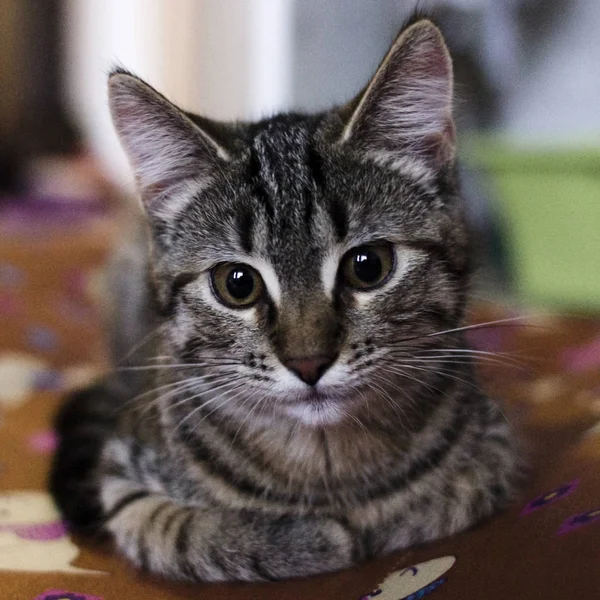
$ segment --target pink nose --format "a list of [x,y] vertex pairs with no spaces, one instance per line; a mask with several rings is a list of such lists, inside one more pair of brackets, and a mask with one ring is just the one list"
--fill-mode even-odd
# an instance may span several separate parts
[[333,358],[325,356],[318,356],[316,357],[290,359],[284,362],[285,366],[306,383],[314,386],[326,371],[330,367],[334,360]]

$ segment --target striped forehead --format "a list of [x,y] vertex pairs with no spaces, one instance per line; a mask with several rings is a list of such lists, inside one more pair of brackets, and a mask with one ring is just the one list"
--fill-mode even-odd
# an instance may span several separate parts
[[236,227],[243,252],[254,259],[276,304],[284,295],[310,293],[323,288],[322,268],[334,245],[346,235],[348,229],[346,207],[329,199],[322,157],[312,143],[310,129],[303,123],[296,124],[271,122],[247,141],[247,151],[241,175],[247,190],[246,198],[238,206]]
[[270,129],[260,132],[251,141],[246,173],[246,180],[250,186],[251,203],[240,215],[239,232],[244,249],[270,259],[277,267],[298,266],[310,267],[310,262],[329,250],[330,245],[346,235],[348,226],[346,207],[328,197],[322,158],[311,142],[308,129],[298,126],[278,129],[274,124]]
[[268,128],[257,134],[251,141],[247,177],[251,184],[252,192],[272,220],[295,219],[299,221],[296,225],[309,222],[316,197],[321,190],[324,181],[321,160],[310,141],[309,132],[302,126],[276,126],[272,123]]

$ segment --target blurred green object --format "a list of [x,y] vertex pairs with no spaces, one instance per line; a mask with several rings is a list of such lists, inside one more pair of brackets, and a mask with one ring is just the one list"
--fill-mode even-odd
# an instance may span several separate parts
[[495,139],[467,139],[463,145],[464,159],[467,165],[487,174],[495,211],[501,218],[517,293],[526,301],[578,309],[600,309],[600,140],[596,147],[554,149],[526,147]]

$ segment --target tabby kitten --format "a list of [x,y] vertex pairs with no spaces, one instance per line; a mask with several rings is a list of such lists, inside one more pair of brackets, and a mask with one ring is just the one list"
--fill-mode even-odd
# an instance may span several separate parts
[[[250,124],[220,124],[182,111],[137,77],[118,69],[109,76],[109,97],[114,123],[134,170],[151,237],[147,291],[121,301],[141,340],[134,377],[120,371],[70,399],[56,421],[61,440],[50,483],[56,500],[75,530],[110,533],[120,551],[142,569],[186,580],[275,580],[346,568],[362,560],[461,531],[508,502],[515,488],[516,455],[508,426],[499,410],[477,387],[462,331],[469,274],[469,252],[456,176],[451,61],[440,32],[429,20],[415,19],[404,28],[368,86],[349,104],[318,115],[285,114]],[[122,277],[140,280],[134,272],[122,272]]]

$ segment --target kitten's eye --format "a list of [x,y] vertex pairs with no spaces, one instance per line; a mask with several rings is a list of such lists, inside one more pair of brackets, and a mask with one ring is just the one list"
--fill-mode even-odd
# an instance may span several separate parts
[[353,249],[347,253],[343,260],[342,267],[342,275],[345,283],[351,287],[359,289],[368,289],[376,287],[385,281],[393,271],[394,267],[394,256],[392,247],[389,245],[365,245]]
[[227,306],[234,308],[247,308],[254,304],[262,295],[264,286],[262,279],[258,273],[252,268],[245,264],[229,263],[224,263],[214,268],[211,272],[211,277],[214,293],[221,302]]

